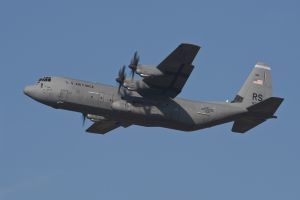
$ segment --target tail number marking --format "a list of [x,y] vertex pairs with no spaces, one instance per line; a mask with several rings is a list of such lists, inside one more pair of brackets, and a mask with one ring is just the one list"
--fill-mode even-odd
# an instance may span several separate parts
[[252,98],[252,100],[260,102],[263,100],[263,95],[261,94],[253,93]]

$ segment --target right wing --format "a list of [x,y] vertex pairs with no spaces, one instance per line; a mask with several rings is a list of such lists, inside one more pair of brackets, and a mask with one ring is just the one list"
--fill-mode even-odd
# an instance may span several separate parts
[[126,127],[130,126],[130,124],[124,124],[120,122],[116,121],[108,120],[101,120],[96,122],[86,130],[87,132],[92,133],[101,134],[105,134],[112,130],[113,130],[121,126]]
[[181,91],[190,75],[194,67],[192,63],[200,48],[201,47],[191,44],[180,44],[174,51],[157,66],[157,68],[163,75],[146,77],[141,81],[147,85],[147,87],[140,90],[141,93],[145,95],[149,94],[152,95],[157,95],[169,97],[173,98],[177,96]]

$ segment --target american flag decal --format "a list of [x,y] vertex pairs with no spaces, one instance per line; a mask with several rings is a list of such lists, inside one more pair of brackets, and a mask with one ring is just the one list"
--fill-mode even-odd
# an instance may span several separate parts
[[263,80],[258,79],[256,80],[253,81],[254,84],[263,85]]

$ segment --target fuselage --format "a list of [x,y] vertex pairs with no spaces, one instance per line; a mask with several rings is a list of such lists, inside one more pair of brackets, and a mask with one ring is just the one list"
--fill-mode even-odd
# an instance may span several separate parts
[[246,109],[234,103],[228,103],[224,102],[216,103],[194,101],[177,98],[169,98],[154,96],[148,97],[144,97],[133,91],[129,91],[122,87],[120,93],[117,88],[112,86],[73,79],[60,77],[44,77],[38,81],[35,85],[28,86],[24,89],[24,93],[35,100],[54,108],[68,110],[82,113],[85,115],[89,114],[102,117],[106,119],[118,121],[131,125],[132,124],[151,127],[163,127],[186,131],[192,131],[232,121],[248,111]]

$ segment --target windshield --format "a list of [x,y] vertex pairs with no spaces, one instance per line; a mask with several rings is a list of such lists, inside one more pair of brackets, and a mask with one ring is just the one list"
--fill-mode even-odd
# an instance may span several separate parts
[[44,82],[51,82],[51,77],[42,77],[44,78],[40,78],[37,82],[37,83]]

